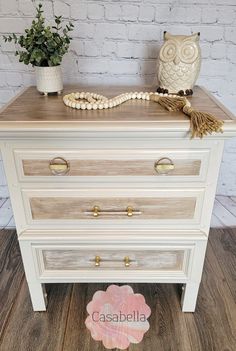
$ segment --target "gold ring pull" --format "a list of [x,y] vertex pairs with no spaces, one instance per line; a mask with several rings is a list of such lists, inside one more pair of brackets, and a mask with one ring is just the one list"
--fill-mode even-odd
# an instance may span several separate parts
[[69,162],[64,159],[65,158],[60,157],[56,157],[50,161],[49,167],[53,175],[65,175],[69,172],[70,168]]
[[94,259],[95,263],[95,266],[98,267],[100,266],[101,259],[100,256],[95,256],[95,261]]
[[155,171],[159,174],[163,174],[164,175],[169,173],[169,172],[173,171],[175,167],[173,162],[170,158],[164,157],[155,162],[154,167]]
[[127,256],[126,257],[125,255],[124,260],[125,267],[129,267],[131,262],[130,258]]

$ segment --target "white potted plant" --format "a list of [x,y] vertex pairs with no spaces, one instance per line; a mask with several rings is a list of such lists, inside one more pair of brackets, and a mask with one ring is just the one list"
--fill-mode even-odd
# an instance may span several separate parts
[[71,39],[70,34],[74,27],[72,23],[70,22],[63,27],[61,26],[62,16],[55,16],[55,25],[51,27],[46,25],[45,22],[44,13],[42,9],[42,4],[39,4],[35,11],[37,11],[35,20],[33,20],[30,28],[25,30],[25,34],[18,37],[14,34],[8,36],[4,36],[4,40],[9,42],[13,41],[20,46],[20,50],[16,51],[16,55],[19,56],[19,61],[27,65],[31,64],[35,67],[37,87],[38,91],[46,95],[49,93],[61,93],[63,86],[61,68],[61,62],[64,54],[68,52]]

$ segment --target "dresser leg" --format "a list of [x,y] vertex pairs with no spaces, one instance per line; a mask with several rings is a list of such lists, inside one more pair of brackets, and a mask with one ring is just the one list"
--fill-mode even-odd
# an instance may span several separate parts
[[36,272],[34,261],[33,252],[30,241],[28,241],[22,240],[24,241],[19,240],[20,247],[26,278],[28,285],[31,299],[34,311],[46,311],[47,299],[46,291],[45,288],[44,284],[41,283],[38,278],[38,274]]
[[191,281],[184,285],[183,286],[183,290],[181,298],[181,304],[183,313],[184,312],[194,312],[195,310],[197,299],[199,287],[200,283],[192,282]]
[[37,281],[32,282],[31,280],[28,284],[31,300],[34,312],[35,311],[46,311],[47,301],[47,296],[45,288],[45,285]]

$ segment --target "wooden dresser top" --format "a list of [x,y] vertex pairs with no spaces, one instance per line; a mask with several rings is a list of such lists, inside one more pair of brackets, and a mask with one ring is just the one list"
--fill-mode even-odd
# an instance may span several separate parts
[[[141,87],[104,87],[100,86],[88,87],[81,87],[74,85],[66,86],[61,96],[54,95],[46,97],[38,93],[35,87],[30,87],[26,89],[21,93],[3,109],[0,115],[0,130],[32,130],[52,130],[54,129],[63,131],[65,129],[74,131],[103,129],[104,130],[136,130],[166,128],[171,130],[180,128],[187,131],[189,127],[189,118],[181,112],[174,112],[170,113],[158,104],[152,101],[134,100],[128,101],[117,107],[105,110],[76,110],[65,106],[62,99],[65,94],[78,91],[87,91],[96,92],[111,98],[124,92],[135,91],[155,91],[154,89]],[[199,110],[212,113],[219,118],[229,122],[233,130],[236,130],[236,124],[231,113],[217,100],[203,88],[195,87],[193,97],[189,98],[193,107]]]

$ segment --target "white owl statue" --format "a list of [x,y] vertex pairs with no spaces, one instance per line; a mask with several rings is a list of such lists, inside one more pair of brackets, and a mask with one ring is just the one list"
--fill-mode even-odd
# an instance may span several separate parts
[[158,64],[158,77],[159,85],[158,92],[166,93],[170,93],[182,95],[192,95],[192,90],[200,72],[201,60],[201,52],[199,42],[200,33],[187,36],[181,35],[173,35],[167,32],[164,32],[164,43],[160,50]]

